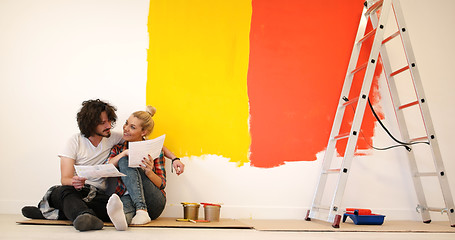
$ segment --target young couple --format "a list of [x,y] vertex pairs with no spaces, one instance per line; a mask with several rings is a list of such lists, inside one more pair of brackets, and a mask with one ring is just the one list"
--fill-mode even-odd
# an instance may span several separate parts
[[[147,111],[139,111],[132,114],[125,123],[123,127],[124,135],[110,131],[117,118],[115,107],[98,99],[83,102],[82,107],[77,116],[80,133],[72,136],[59,156],[61,164],[61,185],[51,187],[47,192],[37,207],[26,206],[21,210],[25,217],[36,219],[70,219],[77,230],[82,231],[102,229],[105,221],[112,221],[117,230],[126,230],[129,224],[144,224],[158,217],[165,207],[166,197],[164,189],[166,185],[166,175],[164,167],[164,156],[173,160],[173,167],[179,176],[184,170],[184,165],[174,154],[164,147],[161,155],[158,159],[144,158],[141,168],[128,168],[128,142],[145,140],[152,131],[154,125],[153,116],[156,110],[152,107],[148,107]],[[74,165],[96,165],[106,163],[111,163],[118,167],[120,171],[128,176],[113,180],[115,185],[108,188],[106,178],[90,179],[81,178],[75,174]]]

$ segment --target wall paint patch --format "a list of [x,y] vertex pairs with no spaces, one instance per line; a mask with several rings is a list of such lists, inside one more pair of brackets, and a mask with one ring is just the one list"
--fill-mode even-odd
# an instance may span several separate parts
[[202,0],[180,1],[168,1],[150,0],[149,26],[150,46],[148,53],[148,74],[146,103],[157,108],[155,119],[156,125],[153,136],[158,136],[166,132],[167,137],[165,145],[180,156],[200,156],[206,154],[217,154],[241,165],[248,162],[249,147],[251,140],[248,128],[249,111],[246,79],[248,63],[250,20],[251,16],[251,1],[236,0],[232,1],[210,1]]
[[[310,1],[290,0],[285,2],[277,0],[253,1],[252,23],[250,37],[250,58],[248,74],[248,93],[250,101],[251,121],[250,119],[252,141],[250,161],[252,166],[268,168],[281,165],[288,161],[316,161],[316,154],[326,148],[332,124],[363,6],[363,0],[347,1]],[[359,141],[359,148],[367,149],[374,132],[374,122],[370,113],[365,115],[363,130],[367,142]],[[372,95],[377,94],[377,78],[372,89]],[[345,147],[340,144],[337,151],[342,154]]]

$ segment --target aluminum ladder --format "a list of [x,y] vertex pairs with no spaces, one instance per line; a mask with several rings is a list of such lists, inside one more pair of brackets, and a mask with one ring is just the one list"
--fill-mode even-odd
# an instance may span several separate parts
[[[343,211],[341,207],[342,199],[353,159],[355,154],[358,139],[375,71],[380,55],[382,62],[399,127],[402,139],[407,143],[414,143],[418,141],[428,141],[428,148],[430,149],[436,171],[432,172],[419,172],[414,151],[409,146],[407,155],[418,202],[417,209],[420,213],[424,223],[431,223],[430,211],[444,212],[448,214],[451,227],[455,227],[455,220],[454,205],[448,181],[431,118],[420,77],[415,57],[413,52],[407,27],[403,15],[399,0],[370,0],[365,2],[363,11],[350,60],[327,147],[323,160],[319,181],[314,197],[311,209],[307,213],[305,220],[317,219],[333,223],[332,227],[339,228]],[[440,185],[445,204],[445,208],[428,207],[421,179],[423,177],[437,177]],[[419,107],[427,136],[410,139],[403,111],[413,107]],[[405,104],[400,103],[395,77],[405,72],[409,72],[416,92],[416,100]],[[403,49],[406,55],[407,65],[393,71],[385,45],[397,36],[401,37]],[[332,168],[332,161],[337,141],[347,138],[347,143],[340,168]],[[345,133],[340,133],[342,123],[346,107],[356,105],[355,112],[350,131]],[[363,83],[359,94],[355,97],[348,99],[355,74],[359,74],[364,69]],[[337,174],[337,182],[332,194],[327,197],[332,200],[330,204],[322,205],[323,196],[327,196],[326,188],[328,175]],[[373,38],[369,57],[366,63],[357,65],[362,45],[366,40]],[[388,37],[384,38],[389,12],[394,11],[396,23],[398,30]],[[370,21],[373,30],[365,34],[368,21]]]

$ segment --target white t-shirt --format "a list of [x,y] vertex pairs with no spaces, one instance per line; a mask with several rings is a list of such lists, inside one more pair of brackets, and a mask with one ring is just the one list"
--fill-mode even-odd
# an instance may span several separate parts
[[[103,164],[109,155],[111,148],[119,143],[123,142],[122,133],[112,132],[110,138],[103,138],[96,148],[89,139],[85,137],[80,133],[73,135],[69,140],[66,145],[58,156],[61,157],[67,157],[75,160],[75,165],[98,165]],[[94,186],[101,190],[105,190],[106,188],[105,178],[98,178],[96,179],[91,179],[86,181],[86,183]]]

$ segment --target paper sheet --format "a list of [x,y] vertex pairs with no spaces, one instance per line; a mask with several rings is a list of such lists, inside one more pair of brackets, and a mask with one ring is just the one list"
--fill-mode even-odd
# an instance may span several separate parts
[[119,172],[116,167],[112,164],[102,164],[104,165],[84,166],[80,165],[76,165],[74,166],[77,174],[79,177],[83,177],[89,179],[91,179],[103,177],[114,177],[127,176],[124,174]]
[[158,158],[162,150],[165,138],[165,135],[162,135],[162,136],[149,140],[134,142],[129,142],[128,145],[129,143],[128,149],[129,167],[140,167],[139,164],[141,164],[143,159],[147,157],[147,155],[151,155],[152,159]]

